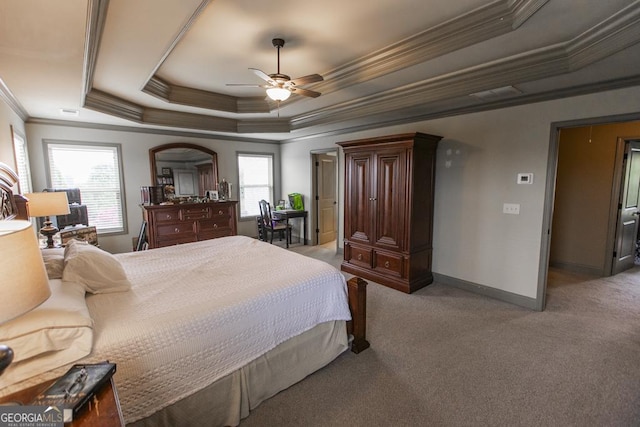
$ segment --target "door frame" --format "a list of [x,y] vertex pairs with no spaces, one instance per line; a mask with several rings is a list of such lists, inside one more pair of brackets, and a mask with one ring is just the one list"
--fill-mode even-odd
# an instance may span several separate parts
[[340,217],[341,211],[339,187],[340,187],[339,173],[340,169],[340,153],[338,148],[328,148],[324,149],[310,150],[311,191],[311,224],[312,228],[310,233],[311,239],[311,245],[318,245],[318,232],[315,231],[319,229],[319,213],[317,195],[317,182],[315,161],[317,161],[318,155],[322,154],[335,153],[336,161],[336,174],[335,178],[336,192],[336,218],[337,222],[336,253],[339,253]]
[[[582,119],[551,123],[550,130],[550,139],[548,155],[543,216],[542,225],[538,282],[535,307],[536,311],[543,311],[546,303],[546,293],[551,245],[552,223],[555,195],[558,164],[559,136],[561,128],[576,127],[584,127],[592,125],[600,125],[636,121],[640,120],[640,113],[628,114]],[[608,235],[614,237],[607,239],[607,250],[611,249],[609,253],[613,253],[613,248],[615,237],[615,222],[611,231],[611,221],[609,221]],[[620,185],[621,169],[616,159],[614,185]],[[617,199],[618,193],[616,193],[615,202],[612,194],[612,204],[617,208]],[[612,260],[608,260],[608,271],[611,271]],[[621,143],[618,138],[617,144]]]

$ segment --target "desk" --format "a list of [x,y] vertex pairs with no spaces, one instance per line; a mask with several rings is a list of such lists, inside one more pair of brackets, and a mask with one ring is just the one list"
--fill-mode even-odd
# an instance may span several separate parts
[[[283,210],[272,210],[271,214],[274,220],[286,220],[287,225],[289,225],[289,218],[303,218],[303,244],[306,245],[307,243],[307,222],[308,212],[305,210],[298,210],[287,209]],[[287,238],[286,246],[288,249],[289,245],[289,241]]]

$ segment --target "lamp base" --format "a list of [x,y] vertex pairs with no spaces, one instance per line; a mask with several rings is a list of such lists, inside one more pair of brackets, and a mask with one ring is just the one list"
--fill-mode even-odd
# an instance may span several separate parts
[[57,227],[53,226],[51,221],[47,219],[44,223],[44,226],[39,230],[42,235],[47,237],[47,248],[53,248],[55,247],[53,239],[53,236],[59,232],[59,230]]
[[10,365],[13,359],[14,355],[14,354],[11,348],[5,345],[0,345],[0,375],[2,375],[3,371]]

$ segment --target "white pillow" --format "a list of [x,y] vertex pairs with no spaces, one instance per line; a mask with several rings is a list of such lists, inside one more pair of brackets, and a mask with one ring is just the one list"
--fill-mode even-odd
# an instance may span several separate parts
[[121,264],[113,255],[96,247],[96,246],[75,240],[72,240],[68,242],[64,252],[64,267],[62,279],[65,281],[77,282],[83,284],[87,292],[96,294],[127,291],[131,289],[131,285]]
[[84,287],[77,283],[64,283],[60,280],[49,280],[52,295],[42,304],[33,310],[0,326],[0,343],[10,346],[15,354],[13,362],[0,377],[0,389],[73,362],[89,354],[92,350],[93,338],[93,323],[86,304]]
[[53,249],[42,249],[41,251],[43,260],[46,268],[47,274],[49,279],[61,279],[63,274],[64,264],[64,248],[55,248]]

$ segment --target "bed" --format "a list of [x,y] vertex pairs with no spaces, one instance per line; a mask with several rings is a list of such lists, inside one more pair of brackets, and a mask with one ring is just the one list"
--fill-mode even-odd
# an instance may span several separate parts
[[[56,359],[57,367],[42,366],[41,359],[70,350],[56,348],[41,357],[20,361],[16,347],[16,359],[0,379],[0,396],[61,375],[72,363],[109,360],[118,364],[115,379],[126,424],[135,426],[184,425],[237,425],[260,403],[325,366],[349,348],[356,353],[369,347],[365,335],[366,282],[354,277],[347,282],[338,270],[324,263],[245,236],[233,236],[154,250],[112,255],[90,245],[73,243],[62,249],[43,252],[54,296],[59,294],[59,304],[76,323],[55,342],[65,340],[73,343],[65,364]],[[3,220],[25,216],[24,199],[10,194],[10,188],[3,186]],[[49,318],[57,299],[53,297],[26,316]],[[12,328],[0,325],[0,342],[12,337],[3,336],[3,331]]]

